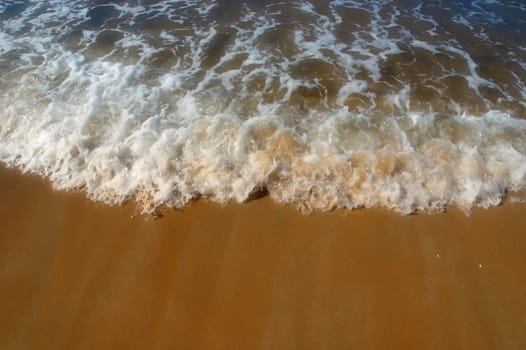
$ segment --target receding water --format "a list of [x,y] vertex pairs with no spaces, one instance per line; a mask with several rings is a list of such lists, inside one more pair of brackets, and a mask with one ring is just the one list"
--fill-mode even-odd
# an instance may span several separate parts
[[147,1],[13,0],[0,3],[0,159],[5,163],[49,177],[58,189],[83,189],[92,198],[114,204],[136,198],[147,212],[160,205],[179,207],[202,196],[220,202],[248,200],[256,192],[266,192],[278,203],[293,203],[306,211],[379,206],[402,212],[437,211],[454,204],[468,211],[473,206],[499,205],[507,191],[526,191],[526,4],[521,1],[381,1],[374,0],[294,1]]

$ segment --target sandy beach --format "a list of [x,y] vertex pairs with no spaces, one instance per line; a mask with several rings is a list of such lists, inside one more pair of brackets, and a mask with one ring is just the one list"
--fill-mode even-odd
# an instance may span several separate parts
[[[293,0],[288,1],[140,0],[128,1],[34,0],[0,0],[0,350],[37,349],[247,349],[526,350],[526,65],[526,1]],[[140,212],[159,207],[151,216]]]
[[382,210],[320,213],[304,216],[291,207],[277,206],[267,198],[224,207],[204,202],[196,203],[181,211],[169,211],[160,219],[138,215],[135,206],[110,207],[86,200],[82,194],[53,191],[47,182],[37,177],[2,168],[0,172],[0,348],[11,349],[384,349],[524,349],[526,345],[526,206],[519,204],[508,204],[487,210],[476,209],[469,218],[455,208],[444,214],[401,216]]

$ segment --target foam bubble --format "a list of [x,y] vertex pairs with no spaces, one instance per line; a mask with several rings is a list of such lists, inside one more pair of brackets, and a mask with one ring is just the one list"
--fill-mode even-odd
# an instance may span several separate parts
[[[484,18],[489,11],[487,3],[452,4],[450,20],[438,15],[439,6],[427,1],[413,8],[398,1],[332,1],[322,4],[305,0],[286,3],[232,5],[231,12],[215,1],[164,0],[148,6],[127,3],[90,6],[81,1],[55,0],[43,3],[14,2],[0,6],[0,14],[6,18],[0,23],[0,104],[6,108],[0,114],[0,159],[5,163],[49,177],[58,189],[82,189],[92,198],[114,204],[136,198],[147,212],[161,205],[180,207],[201,196],[223,203],[248,200],[257,191],[267,191],[276,202],[294,204],[306,211],[383,206],[402,213],[443,210],[447,205],[456,205],[468,211],[474,205],[485,207],[499,204],[507,191],[526,191],[525,88],[524,43],[509,44],[499,26],[508,20],[496,14]],[[480,48],[496,50],[494,59],[487,58]],[[496,0],[491,6],[509,6]],[[25,6],[10,11],[17,3]],[[507,53],[497,51],[505,45]]]

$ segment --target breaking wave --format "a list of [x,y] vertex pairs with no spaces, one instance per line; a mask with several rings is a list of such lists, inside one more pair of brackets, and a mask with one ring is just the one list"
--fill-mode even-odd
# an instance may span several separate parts
[[180,207],[201,196],[222,203],[246,200],[262,190],[278,203],[292,203],[306,211],[340,208],[386,207],[401,213],[440,211],[452,204],[467,210],[474,206],[489,207],[500,203],[508,191],[526,191],[526,5],[510,1],[434,1],[335,0],[326,2],[301,0],[282,2],[165,0],[161,1],[11,1],[0,3],[0,161],[48,177],[57,189],[82,189],[93,199],[116,204],[133,198],[148,212],[159,206]]

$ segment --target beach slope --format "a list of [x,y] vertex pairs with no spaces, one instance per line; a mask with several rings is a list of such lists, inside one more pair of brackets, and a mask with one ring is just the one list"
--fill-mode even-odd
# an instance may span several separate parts
[[470,218],[454,208],[443,214],[402,216],[383,210],[320,213],[304,216],[294,208],[277,206],[267,198],[223,207],[203,201],[193,204],[181,211],[166,211],[161,219],[138,215],[134,203],[114,208],[86,200],[82,194],[55,192],[45,180],[2,168],[0,174],[0,349],[196,349],[526,349],[526,205],[509,203],[486,210],[475,209]]

